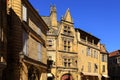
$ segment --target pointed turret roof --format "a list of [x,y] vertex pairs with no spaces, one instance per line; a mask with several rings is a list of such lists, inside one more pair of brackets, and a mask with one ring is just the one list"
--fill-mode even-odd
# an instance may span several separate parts
[[66,11],[65,15],[64,16],[64,20],[69,22],[73,23],[73,20],[70,13],[70,9],[68,8]]

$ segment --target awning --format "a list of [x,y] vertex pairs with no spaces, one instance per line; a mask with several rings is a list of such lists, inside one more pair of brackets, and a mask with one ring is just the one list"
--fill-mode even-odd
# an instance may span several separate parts
[[101,75],[104,77],[109,78],[109,76],[107,75]]
[[53,74],[51,73],[47,73],[48,78],[49,77],[53,77]]
[[83,75],[95,76],[100,76],[100,74],[96,73],[91,73],[87,72],[83,72],[82,71]]

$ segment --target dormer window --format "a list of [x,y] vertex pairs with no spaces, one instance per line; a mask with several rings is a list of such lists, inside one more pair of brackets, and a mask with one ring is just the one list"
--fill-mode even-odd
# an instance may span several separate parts
[[71,33],[70,27],[68,26],[64,26],[64,34],[66,35],[70,35]]
[[48,41],[48,45],[50,48],[53,44],[52,40],[48,40],[47,43]]

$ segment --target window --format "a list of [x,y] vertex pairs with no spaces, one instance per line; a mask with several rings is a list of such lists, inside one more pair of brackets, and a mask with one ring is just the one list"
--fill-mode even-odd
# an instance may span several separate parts
[[81,71],[84,71],[84,66],[82,65]]
[[64,47],[64,51],[69,51],[70,53],[71,49],[70,41],[64,41],[64,45],[63,43]]
[[64,66],[67,67],[67,62],[64,62]]
[[27,9],[25,5],[23,5],[22,8],[22,19],[25,21],[27,21]]
[[70,41],[68,41],[68,51],[70,51]]
[[120,57],[117,58],[117,63],[120,63]]
[[90,48],[87,48],[87,56],[90,56]]
[[48,40],[47,43],[48,41],[48,47],[52,47],[53,43],[52,40]]
[[67,67],[67,59],[65,57],[64,62],[64,66]]
[[66,35],[70,35],[71,33],[70,27],[68,26],[64,26],[64,34]]
[[68,25],[68,35],[72,34],[71,33],[70,27]]
[[97,64],[94,64],[94,72],[97,72],[98,67]]
[[69,61],[68,66],[69,68],[71,64],[71,63]]
[[91,57],[93,57],[93,49],[91,49]]
[[91,64],[92,63],[88,62],[88,72],[91,72]]
[[68,67],[72,66],[71,65],[71,59],[68,59]]
[[39,42],[38,44],[38,60],[41,61],[42,61],[42,46]]
[[65,57],[64,62],[64,67],[71,67],[71,59],[66,59]]
[[26,32],[24,30],[23,33],[23,51],[25,55],[28,55],[28,36]]
[[77,60],[75,60],[75,66],[77,66]]
[[107,56],[108,55],[102,54],[102,62],[107,62]]
[[94,50],[94,58],[98,58],[98,55],[96,50]]
[[66,46],[67,48],[66,42],[65,40],[64,43],[64,51],[66,51]]
[[105,72],[105,65],[103,65],[102,70],[102,72]]

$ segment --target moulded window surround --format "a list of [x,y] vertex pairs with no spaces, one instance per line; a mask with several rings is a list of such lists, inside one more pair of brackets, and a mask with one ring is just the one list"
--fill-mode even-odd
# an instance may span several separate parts
[[70,52],[71,50],[71,45],[70,41],[65,41],[67,40],[63,41],[63,46],[64,46],[63,50],[66,51]]
[[68,52],[70,52],[70,46],[68,46]]
[[64,51],[68,50],[67,49],[66,45],[65,47],[64,45]]
[[71,65],[70,61],[68,64],[68,67],[72,66]]
[[64,62],[64,66],[67,67],[67,62]]
[[63,46],[64,44],[64,51],[68,50],[67,49],[67,42],[65,40]]
[[68,31],[70,31],[70,27],[68,25]]
[[91,64],[92,63],[88,62],[88,72],[91,72]]
[[92,53],[93,49],[91,49],[91,58],[93,56]]
[[107,56],[108,55],[102,54],[102,62],[107,62]]
[[97,72],[98,68],[97,64],[94,64],[94,72]]
[[105,65],[103,65],[102,68],[102,72],[105,72]]
[[75,60],[75,66],[77,66],[77,60]]
[[27,8],[23,3],[22,8],[22,17],[23,21],[27,21]]
[[98,58],[98,55],[96,50],[94,50],[94,58]]
[[63,61],[64,61],[63,64],[64,62],[64,67],[71,67],[71,59],[64,58]]
[[64,26],[64,34],[67,35],[71,35],[71,30],[69,26]]
[[71,51],[71,48],[70,41],[68,41],[68,51]]
[[46,41],[48,42],[48,46],[51,47],[53,46],[53,41],[51,40]]
[[88,46],[87,51],[87,56],[90,56],[90,48]]

